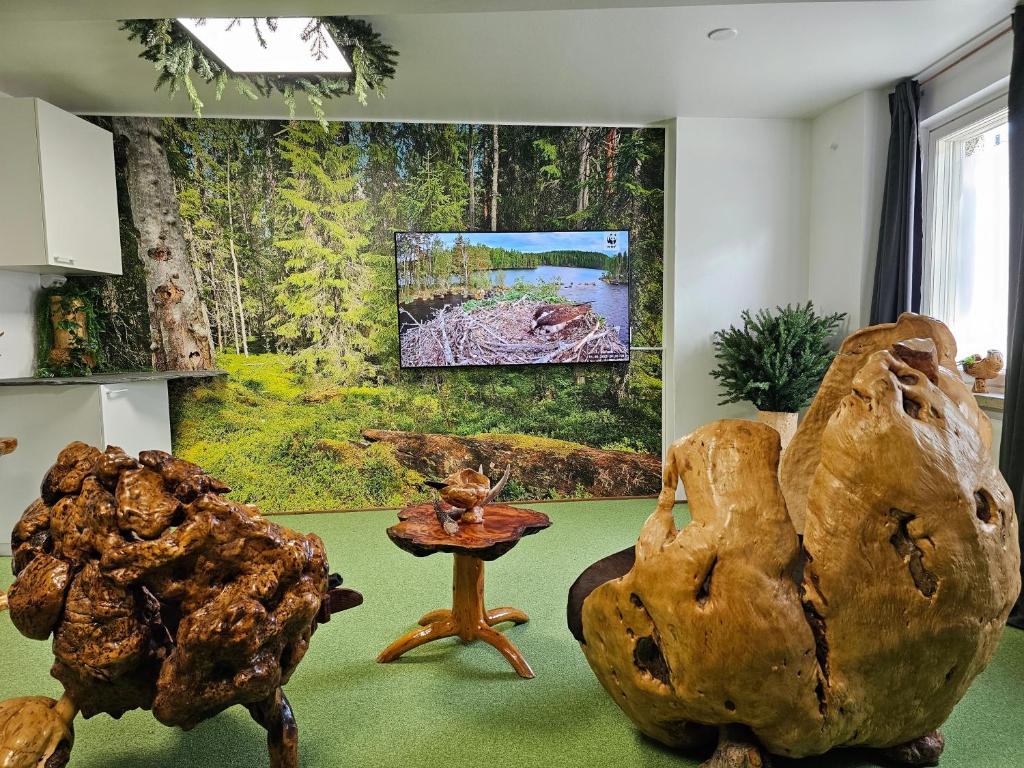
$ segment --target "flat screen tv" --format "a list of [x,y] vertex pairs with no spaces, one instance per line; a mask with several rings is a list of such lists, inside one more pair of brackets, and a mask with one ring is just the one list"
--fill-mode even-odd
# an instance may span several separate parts
[[594,363],[623,363],[630,359],[629,230],[560,232],[395,232],[400,352],[401,368]]

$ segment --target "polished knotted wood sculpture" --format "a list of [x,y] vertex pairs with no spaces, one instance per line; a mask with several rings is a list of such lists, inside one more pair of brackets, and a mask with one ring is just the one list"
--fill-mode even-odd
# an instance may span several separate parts
[[[698,748],[718,741],[718,750],[705,765],[719,768],[763,765],[763,751],[793,757],[816,755],[841,745],[885,749],[888,759],[914,765],[935,765],[944,744],[938,729],[995,652],[1009,611],[1020,590],[1017,526],[1012,496],[990,455],[990,425],[955,369],[955,347],[944,325],[917,316],[857,333],[845,344],[793,446],[800,451],[789,467],[805,466],[808,476],[784,494],[778,478],[779,434],[765,425],[736,420],[711,423],[671,446],[657,510],[643,526],[631,571],[596,588],[582,604],[583,651],[602,684],[644,733],[674,748]],[[676,486],[682,480],[694,522],[678,531],[672,518]],[[785,500],[792,496],[805,531],[801,542]]]
[[510,477],[511,465],[507,466],[503,475],[493,487],[489,478],[483,474],[483,465],[479,470],[463,469],[439,481],[428,480],[425,484],[438,490],[443,504],[436,507],[437,516],[445,531],[450,535],[457,534],[459,522],[472,523],[479,523],[483,522],[484,508],[494,500],[501,493]]
[[53,636],[54,664],[51,671],[66,691],[59,703],[39,696],[0,703],[0,763],[11,768],[59,768],[67,763],[72,739],[71,722],[79,709],[86,718],[103,712],[116,717],[135,708],[150,709],[161,723],[187,729],[233,705],[242,703],[266,730],[273,768],[297,767],[297,727],[282,687],[303,657],[317,623],[328,620],[332,611],[361,603],[358,593],[337,588],[337,577],[329,577],[324,547],[318,536],[300,534],[267,521],[254,506],[235,503],[221,495],[230,489],[195,465],[160,451],[144,451],[137,460],[112,446],[104,452],[79,442],[67,445],[43,481],[40,498],[23,514],[12,535],[16,579],[9,592],[10,617],[22,634],[38,640]]

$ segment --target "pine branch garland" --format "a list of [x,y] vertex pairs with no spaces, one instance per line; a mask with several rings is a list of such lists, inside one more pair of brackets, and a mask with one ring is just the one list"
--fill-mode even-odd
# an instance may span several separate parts
[[[300,35],[316,55],[322,56],[326,46],[326,36],[330,35],[352,64],[353,72],[347,75],[305,75],[300,77],[275,74],[241,74],[230,71],[198,45],[194,45],[192,37],[173,19],[134,19],[121,21],[121,29],[129,32],[129,39],[139,41],[144,50],[139,56],[153,63],[158,72],[156,89],[166,86],[171,97],[184,90],[196,115],[200,117],[204,106],[192,77],[193,73],[207,84],[214,84],[215,99],[220,100],[228,82],[232,80],[240,94],[254,100],[280,93],[289,110],[289,116],[294,117],[296,91],[304,92],[316,118],[326,128],[327,122],[323,102],[336,97],[354,94],[363,106],[371,89],[383,97],[386,81],[394,78],[398,51],[384,41],[368,22],[344,16],[316,17]],[[259,28],[259,19],[252,19],[261,45],[267,45]],[[276,28],[276,17],[262,19],[272,31]],[[241,19],[232,19],[231,26],[239,24]]]
[[747,309],[741,314],[743,328],[733,326],[715,333],[713,344],[718,365],[710,374],[719,381],[723,393],[722,405],[749,400],[761,411],[794,412],[807,405],[814,395],[834,356],[827,343],[846,316],[843,312],[822,316],[815,313],[812,301],[804,305],[777,307],[775,314],[765,309],[753,314]]

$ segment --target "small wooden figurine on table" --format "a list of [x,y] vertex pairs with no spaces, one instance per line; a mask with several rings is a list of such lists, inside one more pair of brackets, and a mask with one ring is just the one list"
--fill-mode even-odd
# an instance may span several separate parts
[[[431,641],[456,636],[466,642],[479,639],[495,647],[524,679],[534,677],[533,670],[513,643],[492,627],[507,620],[522,625],[529,617],[519,609],[508,607],[487,610],[484,605],[484,562],[496,559],[514,547],[522,537],[547,528],[551,522],[544,513],[499,504],[477,505],[483,519],[477,524],[456,526],[453,534],[446,531],[442,522],[444,515],[438,513],[433,504],[427,503],[400,510],[398,524],[388,529],[388,536],[397,546],[418,557],[444,552],[454,553],[453,607],[429,612],[419,620],[420,626],[398,639],[381,652],[377,660],[382,663],[394,661],[408,651]],[[495,489],[500,490],[509,475],[507,471]],[[442,512],[450,511],[443,502],[439,502]]]
[[483,521],[483,508],[495,499],[504,487],[510,476],[511,466],[507,467],[503,476],[492,488],[489,478],[483,474],[482,464],[479,470],[464,469],[451,475],[440,481],[427,481],[427,485],[439,490],[439,495],[445,504],[434,505],[439,521],[447,533],[454,535],[458,529],[458,522],[479,523]]

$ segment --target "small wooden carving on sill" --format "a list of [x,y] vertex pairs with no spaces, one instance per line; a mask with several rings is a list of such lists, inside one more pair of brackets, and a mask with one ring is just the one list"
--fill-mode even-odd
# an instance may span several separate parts
[[[764,765],[767,753],[793,758],[816,756],[838,746],[874,748],[887,760],[910,765],[936,765],[945,743],[938,729],[994,654],[1021,586],[1017,522],[1012,494],[991,457],[991,425],[956,369],[953,337],[937,320],[905,315],[898,323],[866,329],[847,339],[789,450],[812,459],[801,495],[806,513],[801,541],[776,470],[780,455],[779,435],[764,425],[735,419],[705,425],[670,447],[658,508],[641,529],[632,570],[595,588],[582,603],[583,649],[593,671],[643,733],[670,746],[696,750],[719,744],[705,768]],[[677,530],[672,512],[679,480],[685,488],[693,523]]]
[[439,490],[440,497],[446,505],[435,505],[435,510],[438,520],[449,535],[456,535],[459,522],[472,523],[479,523],[483,521],[484,507],[496,499],[505,486],[510,476],[511,469],[509,465],[499,481],[492,487],[490,479],[484,473],[482,464],[478,470],[465,469],[452,474],[440,481],[427,481],[427,485]]
[[962,368],[965,373],[974,378],[974,385],[972,389],[973,393],[988,393],[987,380],[997,378],[1004,366],[1004,355],[998,350],[990,349],[984,357],[977,354],[971,355],[962,362]]
[[9,749],[11,734],[21,734],[24,754],[8,766],[59,768],[67,763],[71,742],[71,721],[79,708],[85,718],[104,712],[116,718],[133,708],[149,709],[162,724],[188,729],[234,704],[242,704],[267,731],[272,768],[298,768],[297,726],[282,688],[305,654],[316,626],[330,619],[331,612],[360,604],[360,594],[340,588],[340,577],[330,575],[323,545],[318,536],[300,534],[268,521],[255,506],[232,502],[222,495],[231,490],[197,466],[160,451],[145,451],[136,459],[113,446],[103,451],[78,442],[67,445],[43,480],[40,498],[25,511],[12,534],[15,580],[8,594],[11,619],[22,634],[34,639],[53,638],[54,665],[50,671],[66,691],[60,703],[37,697],[0,703],[0,749]]

